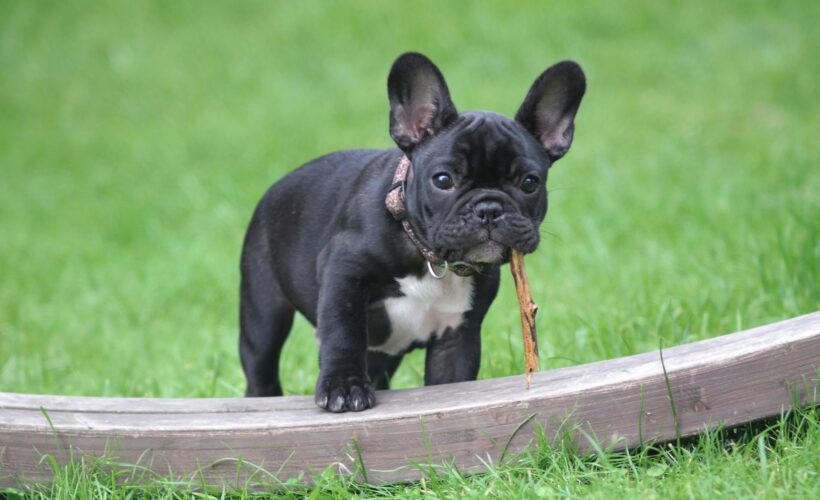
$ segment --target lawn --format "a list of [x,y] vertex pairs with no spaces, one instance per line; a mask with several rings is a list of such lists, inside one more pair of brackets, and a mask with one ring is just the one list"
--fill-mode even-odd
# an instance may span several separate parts
[[[243,233],[257,200],[272,182],[307,160],[336,149],[393,146],[387,132],[386,74],[395,56],[406,50],[420,50],[439,64],[458,109],[486,109],[513,116],[533,79],[547,66],[566,57],[580,61],[588,76],[588,91],[577,119],[574,149],[551,171],[550,208],[539,250],[526,260],[539,312],[542,370],[631,354],[723,334],[820,309],[820,57],[820,2],[647,2],[479,3],[393,2],[4,2],[0,19],[0,391],[76,395],[189,397],[240,396],[245,388],[237,353],[238,263]],[[811,411],[730,436],[712,435],[690,444],[635,456],[605,454],[579,459],[569,450],[543,445],[519,462],[470,479],[454,472],[413,485],[368,490],[329,476],[311,493],[318,495],[485,497],[489,495],[714,496],[816,497],[820,492],[820,421]],[[523,358],[514,289],[507,276],[484,327],[481,379],[520,373]],[[282,371],[286,394],[310,394],[317,374],[317,352],[310,325],[299,319],[285,349]],[[49,495],[174,495],[169,485],[142,490],[66,470]],[[397,388],[421,385],[423,352],[415,352],[394,378]]]

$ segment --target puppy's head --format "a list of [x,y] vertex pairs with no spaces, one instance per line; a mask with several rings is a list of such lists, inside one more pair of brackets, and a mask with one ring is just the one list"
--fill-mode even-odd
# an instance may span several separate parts
[[571,61],[561,62],[547,69],[535,80],[514,120],[493,113],[475,112],[458,113],[441,72],[429,59],[419,53],[405,53],[394,62],[388,80],[388,91],[390,106],[390,133],[396,144],[410,157],[413,167],[406,183],[407,211],[412,223],[439,256],[450,262],[463,261],[479,267],[500,264],[508,259],[510,247],[527,254],[535,250],[539,242],[539,227],[547,212],[546,180],[550,166],[567,152],[573,139],[574,119],[585,91],[585,76],[579,65]]

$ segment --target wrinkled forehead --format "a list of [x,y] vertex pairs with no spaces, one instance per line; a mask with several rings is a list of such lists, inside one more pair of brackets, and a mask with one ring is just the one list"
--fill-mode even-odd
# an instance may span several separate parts
[[458,119],[422,148],[419,152],[419,162],[434,167],[446,163],[448,167],[462,171],[467,169],[475,175],[485,174],[489,175],[506,173],[517,164],[546,169],[549,165],[549,159],[540,144],[522,127],[514,121],[501,115],[485,112],[466,112],[459,115]]

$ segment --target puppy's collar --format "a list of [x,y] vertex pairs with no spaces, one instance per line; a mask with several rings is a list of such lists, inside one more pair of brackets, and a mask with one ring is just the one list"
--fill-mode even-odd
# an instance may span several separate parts
[[[448,269],[453,271],[456,275],[464,277],[469,276],[475,273],[475,269],[465,263],[458,263],[450,264],[445,260],[438,257],[434,251],[423,243],[416,234],[408,218],[405,195],[406,180],[412,165],[408,157],[404,154],[399,162],[394,175],[392,184],[388,192],[385,203],[387,209],[395,219],[401,223],[408,237],[428,263],[428,270],[433,277],[440,279],[444,277]],[[436,274],[433,269],[433,265],[444,268],[442,274]]]

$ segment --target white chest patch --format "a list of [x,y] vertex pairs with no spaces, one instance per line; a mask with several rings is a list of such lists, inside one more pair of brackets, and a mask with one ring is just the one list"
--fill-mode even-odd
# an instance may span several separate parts
[[443,279],[436,279],[426,273],[422,278],[410,276],[396,280],[404,296],[385,299],[383,303],[391,325],[391,335],[383,344],[369,348],[391,354],[401,353],[415,342],[426,342],[433,335],[440,335],[448,328],[457,328],[463,321],[463,314],[472,308],[473,277],[461,277],[449,272]]

